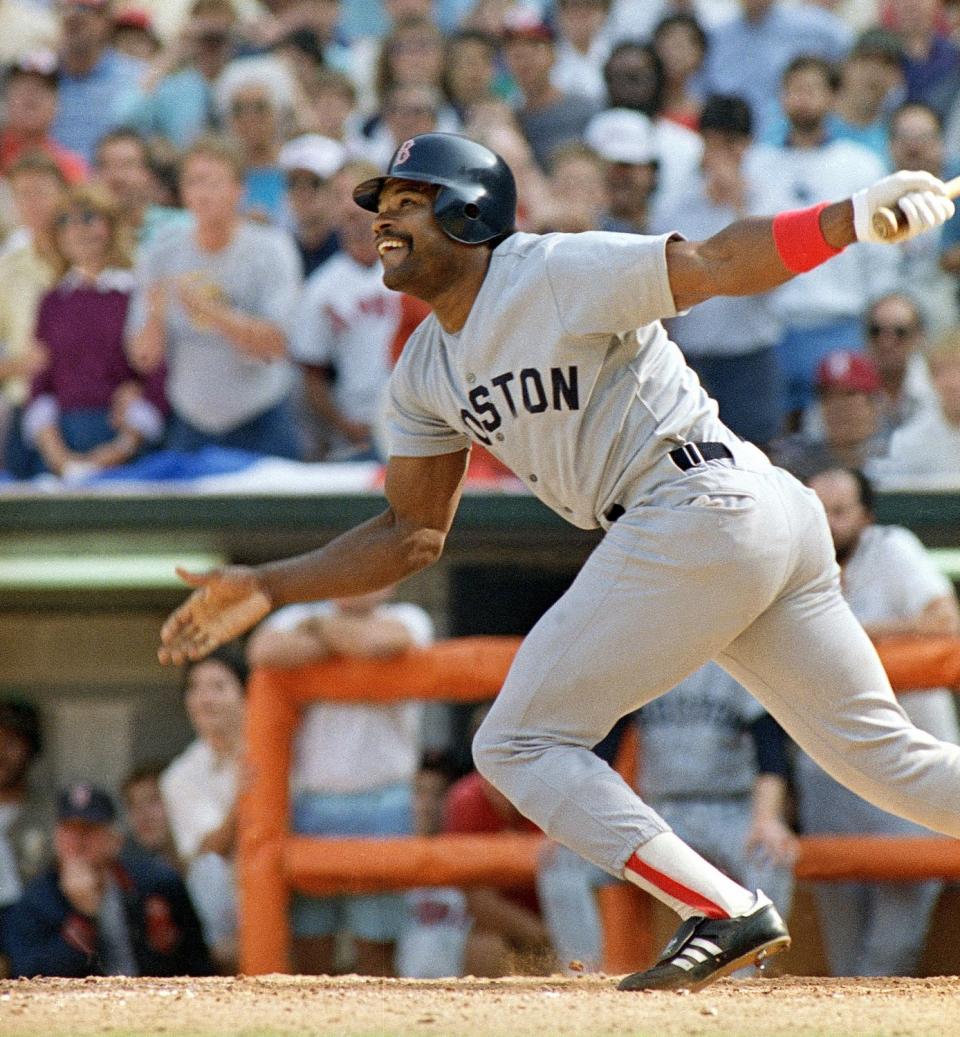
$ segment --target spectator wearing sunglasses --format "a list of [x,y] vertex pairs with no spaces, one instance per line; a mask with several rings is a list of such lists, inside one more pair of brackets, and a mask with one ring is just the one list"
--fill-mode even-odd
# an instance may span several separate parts
[[882,386],[883,400],[882,422],[884,432],[888,435],[923,412],[935,409],[937,399],[924,353],[927,342],[927,331],[924,316],[918,303],[911,295],[903,292],[892,292],[878,298],[868,308],[865,315],[865,331],[866,353],[876,366]]
[[170,46],[160,51],[137,90],[131,95],[121,123],[136,130],[145,138],[164,137],[180,148],[184,148],[203,133],[220,128],[221,118],[214,97],[214,85],[236,50],[237,15],[232,0],[194,0],[182,27]]
[[241,207],[247,217],[259,222],[285,226],[289,218],[286,206],[286,180],[278,161],[281,144],[292,121],[296,90],[294,78],[285,64],[276,57],[265,56],[239,59],[228,66],[218,82],[217,97],[228,134],[240,149],[245,169],[245,193]]
[[926,360],[937,399],[934,407],[920,411],[914,418],[895,432],[891,440],[889,454],[872,469],[872,474],[885,485],[929,485],[954,489],[960,484],[960,329],[954,328],[942,334],[926,352]]
[[[923,242],[907,241],[896,246],[894,252],[898,261],[896,287],[916,294],[928,330],[933,337],[957,323],[959,316],[956,275],[960,272],[960,219],[955,215]],[[960,173],[960,164],[947,154],[940,117],[933,109],[924,104],[911,102],[901,106],[890,116],[889,131],[890,151],[893,169],[924,170],[945,181]]]
[[[880,379],[880,434],[886,442],[896,429],[910,421],[919,414],[936,408],[936,394],[932,384],[924,354],[927,342],[927,328],[920,302],[911,295],[898,289],[878,297],[866,308],[863,321],[863,334],[866,355],[873,364]],[[819,397],[803,415],[803,431],[815,440],[824,436],[822,403]]]
[[279,164],[286,177],[287,204],[292,217],[294,240],[301,257],[305,278],[311,274],[336,253],[340,246],[335,227],[334,191],[331,180],[347,159],[346,150],[339,142],[318,134],[308,134],[297,138],[284,145],[279,154]]
[[399,20],[382,43],[375,71],[375,98],[378,109],[360,128],[361,135],[356,151],[364,158],[383,168],[401,142],[417,134],[431,131],[460,132],[460,121],[455,109],[446,101],[443,93],[445,48],[444,40],[436,26],[424,18],[410,17]]
[[383,107],[369,136],[363,137],[358,141],[356,149],[363,158],[382,169],[387,166],[393,153],[401,142],[423,133],[446,130],[440,118],[442,107],[442,97],[438,90],[427,84],[395,84],[388,90]]
[[35,337],[47,354],[47,363],[34,378],[22,422],[23,438],[35,450],[21,476],[46,471],[70,480],[130,461],[146,442],[157,442],[163,434],[165,405],[162,370],[141,379],[125,359],[123,333],[133,282],[125,228],[112,197],[101,186],[89,184],[71,188],[55,219],[55,244],[63,277],[40,301]]

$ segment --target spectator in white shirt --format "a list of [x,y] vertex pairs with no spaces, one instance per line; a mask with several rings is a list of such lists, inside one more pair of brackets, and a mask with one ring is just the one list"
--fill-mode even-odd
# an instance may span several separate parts
[[[392,365],[391,347],[401,318],[401,295],[384,287],[372,230],[372,216],[345,197],[339,207],[335,226],[342,249],[308,279],[291,326],[291,353],[303,368],[308,410],[307,422],[319,425],[315,435],[325,446],[324,459],[332,461],[378,460],[375,434]],[[355,184],[358,163],[351,163],[350,176]]]
[[[956,324],[960,313],[957,303],[957,275],[960,271],[960,219],[956,215],[922,241],[904,241],[892,250],[898,259],[898,288],[915,293],[922,307],[926,325],[934,336]],[[889,124],[890,150],[894,169],[924,170],[945,181],[960,172],[957,163],[947,158],[940,119],[936,111],[924,104],[912,102],[901,106],[891,115]]]
[[611,0],[556,0],[556,20],[559,31],[551,77],[552,84],[563,92],[584,95],[602,101],[606,95],[602,69],[611,49],[611,41],[607,31]]
[[[608,108],[630,109],[651,119],[655,133],[655,146],[659,156],[658,199],[665,199],[684,188],[696,173],[702,155],[702,142],[698,134],[665,116],[666,84],[662,62],[653,45],[624,40],[613,49],[604,68]],[[594,121],[605,118],[605,112],[595,117]]]
[[232,646],[222,646],[202,660],[188,665],[185,680],[185,707],[196,738],[164,771],[159,782],[177,852],[186,867],[186,883],[204,930],[205,938],[215,963],[227,975],[236,969],[236,900],[234,870],[236,830],[236,802],[239,786],[247,671],[242,654]]
[[917,301],[912,295],[898,291],[878,297],[868,308],[865,315],[867,353],[876,366],[883,388],[883,404],[882,421],[885,433],[889,434],[920,414],[937,409],[937,399],[924,353],[926,348],[927,332],[923,314]]
[[[394,703],[316,703],[305,710],[297,738],[291,783],[293,791],[292,820],[295,832],[312,835],[385,836],[413,833],[413,785],[420,757],[420,705],[402,701]],[[248,658],[252,666],[295,668],[333,656],[385,659],[428,644],[433,640],[433,624],[423,609],[408,603],[387,603],[393,588],[380,591],[341,600],[287,606],[270,617],[253,635],[248,646]],[[354,935],[357,972],[370,975],[393,975],[394,944],[407,920],[404,897],[394,894],[320,898],[296,897],[293,904],[294,952],[299,971],[327,975],[333,970],[336,935],[345,931]]]
[[[785,406],[791,430],[795,428],[801,412],[811,403],[815,372],[820,361],[834,350],[863,351],[862,313],[871,299],[896,286],[897,250],[867,244],[860,250],[850,250],[814,271],[803,282],[783,286],[771,295],[771,307],[786,329],[777,349],[785,384]],[[801,56],[790,63],[783,77],[782,98],[789,125],[787,141],[782,147],[768,147],[758,158],[754,170],[761,180],[785,191],[777,208],[792,208],[846,197],[885,173],[884,166],[872,151],[849,140],[830,140],[826,122],[834,99],[835,73],[832,65],[817,57]]]
[[[871,484],[856,471],[836,469],[817,474],[809,483],[823,503],[836,550],[844,598],[872,640],[901,636],[956,636],[960,630],[960,608],[951,582],[937,569],[917,537],[903,527],[878,525],[873,522]],[[812,884],[827,959],[832,975],[915,975],[925,943],[930,918],[944,883],[935,879],[918,882],[818,882]],[[847,833],[871,835],[930,836],[928,830],[887,813],[861,799],[826,774],[804,753],[799,753],[795,768],[799,818],[806,834]],[[946,687],[913,691],[900,697],[900,704],[916,726],[944,741],[960,741],[954,697]]]
[[877,463],[870,473],[885,484],[928,483],[955,488],[960,485],[960,329],[953,329],[941,336],[927,352],[927,361],[938,404],[935,408],[921,411],[916,417],[893,434],[888,456]]

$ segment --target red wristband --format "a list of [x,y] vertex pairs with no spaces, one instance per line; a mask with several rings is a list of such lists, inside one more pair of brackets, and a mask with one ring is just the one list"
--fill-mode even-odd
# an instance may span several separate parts
[[829,203],[825,202],[807,209],[784,212],[773,217],[772,228],[775,245],[781,260],[786,268],[794,273],[803,273],[825,262],[843,250],[832,246],[824,238],[820,225],[819,216]]

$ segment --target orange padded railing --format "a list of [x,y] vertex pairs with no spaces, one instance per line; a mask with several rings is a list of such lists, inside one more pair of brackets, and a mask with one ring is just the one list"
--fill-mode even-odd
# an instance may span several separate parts
[[[409,698],[467,702],[492,698],[500,689],[521,639],[480,637],[454,639],[390,660],[333,660],[297,670],[253,672],[247,708],[247,738],[251,780],[241,799],[238,868],[240,899],[240,966],[246,975],[289,971],[288,899],[291,888],[319,896],[438,885],[507,885],[534,879],[541,836],[510,833],[484,836],[454,835],[384,839],[321,839],[290,834],[288,781],[292,741],[300,707],[317,700],[384,702]],[[960,878],[960,841],[948,839],[843,836],[803,838],[795,874],[804,879],[866,878],[871,879]],[[622,883],[601,890],[601,912],[605,922],[604,969],[613,974],[642,966],[651,956],[648,904],[640,891]],[[945,686],[960,690],[960,641],[949,639],[896,639],[877,646],[895,689]],[[628,744],[617,761],[623,774],[634,756]]]

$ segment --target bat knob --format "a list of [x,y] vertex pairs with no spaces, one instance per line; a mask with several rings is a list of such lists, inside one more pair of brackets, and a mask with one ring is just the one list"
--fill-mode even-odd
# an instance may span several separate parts
[[872,221],[872,228],[874,232],[879,238],[884,239],[890,238],[898,232],[899,228],[897,217],[895,212],[889,208],[884,207],[879,209],[873,214]]

